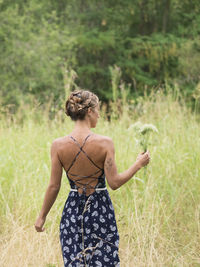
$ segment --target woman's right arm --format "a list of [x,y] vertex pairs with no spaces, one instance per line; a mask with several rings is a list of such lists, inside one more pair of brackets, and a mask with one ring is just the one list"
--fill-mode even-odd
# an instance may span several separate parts
[[57,150],[59,144],[56,139],[52,144],[51,149],[51,175],[50,179],[49,184],[46,191],[43,203],[42,208],[38,217],[35,223],[35,228],[37,232],[43,232],[44,230],[43,226],[45,222],[46,218],[47,215],[55,201],[59,192],[61,183],[62,175],[62,171],[63,171],[61,162],[60,162]]
[[106,178],[111,189],[116,190],[132,178],[136,173],[136,172],[149,163],[150,157],[149,152],[139,154],[136,160],[136,161],[130,168],[123,172],[118,174],[117,169],[117,167],[115,161],[115,151],[113,142],[110,138],[109,140],[108,138],[106,146],[107,148],[106,155],[104,163],[104,169]]

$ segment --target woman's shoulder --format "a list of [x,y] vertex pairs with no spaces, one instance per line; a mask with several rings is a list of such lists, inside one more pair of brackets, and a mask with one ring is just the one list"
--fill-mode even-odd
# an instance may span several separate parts
[[53,144],[57,145],[56,144],[58,145],[59,144],[67,141],[67,137],[65,136],[61,137],[59,137],[53,140],[52,143]]
[[59,137],[55,139],[52,141],[52,145],[51,146],[55,149],[60,149],[58,148],[63,147],[63,145],[65,145],[69,142],[69,138],[68,140],[67,136],[62,136],[64,137]]
[[[94,133],[95,134],[91,134],[90,138],[86,141],[93,144],[94,146],[96,143],[97,147],[99,145],[105,147],[113,146],[113,143],[112,138],[111,138],[108,136],[106,136]],[[68,136],[63,136],[65,137],[60,137],[53,140],[52,145],[52,147],[59,149],[59,148],[63,148],[63,146],[67,145],[68,147],[68,144],[73,143]]]
[[111,137],[97,134],[94,134],[93,139],[95,141],[98,143],[99,143],[104,146],[113,145],[113,142]]

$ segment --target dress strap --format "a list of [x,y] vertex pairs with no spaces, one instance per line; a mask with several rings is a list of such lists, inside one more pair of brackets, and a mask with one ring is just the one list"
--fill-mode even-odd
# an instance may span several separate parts
[[90,161],[91,162],[92,162],[94,166],[95,166],[100,170],[104,170],[98,166],[87,154],[83,149],[84,146],[86,142],[91,135],[90,133],[85,139],[82,146],[81,146],[77,140],[72,136],[69,137],[76,143],[80,150],[75,157],[72,163],[68,169],[67,172],[68,172],[73,165],[76,159],[80,153],[81,152],[83,152],[85,155]]
[[76,155],[73,160],[68,169],[66,172],[67,174],[71,168],[79,155],[81,152],[82,151],[84,151],[82,149],[84,146],[87,140],[91,134],[89,134],[85,139],[82,146],[80,146],[80,145],[74,137],[70,136],[69,136],[75,143],[79,148],[80,150]]
[[77,145],[80,149],[81,151],[84,146],[87,140],[91,135],[90,133],[87,137],[86,135],[86,139],[85,137],[82,147],[77,140],[72,136],[69,136]]

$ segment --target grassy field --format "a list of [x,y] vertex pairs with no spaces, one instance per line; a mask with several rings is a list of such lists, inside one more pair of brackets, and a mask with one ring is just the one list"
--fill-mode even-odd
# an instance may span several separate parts
[[[161,93],[144,98],[137,106],[133,106],[129,115],[127,107],[124,107],[124,113],[119,120],[109,122],[101,118],[97,127],[94,131],[100,134],[109,136],[114,140],[116,151],[116,159],[119,173],[131,165],[141,151],[135,140],[133,131],[128,129],[130,125],[139,120],[144,123],[153,123],[158,129],[159,133],[153,136],[149,148],[151,155],[151,161],[147,168],[146,177],[144,177],[144,169],[140,170],[136,175],[142,182],[134,178],[116,191],[109,190],[115,210],[120,237],[120,255],[122,267],[170,266],[200,266],[200,134],[200,120],[186,108],[184,102],[171,95],[165,96]],[[60,110],[53,121],[48,120],[45,111],[39,112],[37,108],[29,109],[25,105],[14,118],[8,117],[0,121],[0,267],[24,267],[28,266],[41,267],[58,267],[63,266],[59,240],[59,223],[63,207],[69,191],[69,185],[63,172],[62,186],[58,197],[47,218],[46,229],[45,233],[36,233],[33,225],[41,207],[44,195],[50,177],[50,145],[55,138],[66,135],[72,130],[73,124]],[[26,118],[24,122],[19,118],[26,113]]]

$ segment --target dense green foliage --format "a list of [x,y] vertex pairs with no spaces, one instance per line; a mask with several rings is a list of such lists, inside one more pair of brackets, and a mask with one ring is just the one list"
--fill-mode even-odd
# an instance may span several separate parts
[[196,0],[148,0],[140,0],[132,1],[128,0],[92,1],[72,0],[68,1],[64,0],[55,1],[21,0],[14,1],[10,0],[0,0],[0,7],[0,78],[1,82],[0,89],[0,102],[11,109],[22,102],[29,102],[36,98],[41,104],[50,98],[58,105],[65,94],[64,86],[65,82],[65,70],[73,69],[77,74],[76,84],[81,87],[93,90],[104,100],[112,99],[112,88],[110,67],[117,66],[121,68],[121,78],[128,86],[131,95],[142,95],[146,87],[148,92],[159,85],[173,84],[179,84],[183,92],[190,100],[194,99],[194,94],[199,82],[200,54],[200,40],[198,36],[200,32],[200,2]]

